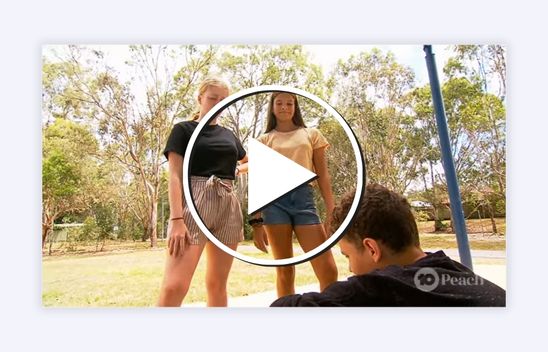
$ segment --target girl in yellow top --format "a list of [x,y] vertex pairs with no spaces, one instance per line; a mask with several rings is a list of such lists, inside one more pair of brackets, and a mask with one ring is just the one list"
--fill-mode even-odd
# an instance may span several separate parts
[[[318,175],[317,181],[326,206],[327,217],[326,224],[330,223],[334,206],[331,184],[327,166],[326,151],[329,144],[319,130],[305,126],[298,103],[297,97],[293,94],[280,92],[276,92],[271,95],[268,110],[266,132],[257,139],[262,143],[285,156]],[[304,251],[308,252],[323,243],[327,238],[328,228],[323,226],[318,216],[313,197],[313,190],[311,184],[306,184],[290,192],[262,210],[263,222],[253,221],[255,241],[259,248],[264,248],[263,231],[265,231],[275,259],[293,258],[292,233],[295,232],[298,241]],[[337,280],[338,273],[331,250],[329,250],[310,261],[320,284],[320,290],[324,290],[328,285]],[[279,297],[295,293],[294,285],[295,271],[294,266],[277,267],[277,293]]]

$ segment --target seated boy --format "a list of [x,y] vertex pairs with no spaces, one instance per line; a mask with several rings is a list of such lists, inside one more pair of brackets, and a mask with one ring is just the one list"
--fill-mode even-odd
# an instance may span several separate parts
[[[333,283],[321,293],[311,293],[299,294],[282,297],[273,302],[271,306],[505,306],[506,291],[489,281],[474,274],[470,269],[446,256],[443,251],[432,253],[424,253],[420,247],[417,226],[409,204],[406,199],[382,186],[370,183],[364,193],[356,214],[339,243],[341,253],[348,258],[351,272],[355,274],[346,281]],[[351,192],[344,196],[340,204],[335,208],[332,227],[338,227],[349,211],[355,192]]]

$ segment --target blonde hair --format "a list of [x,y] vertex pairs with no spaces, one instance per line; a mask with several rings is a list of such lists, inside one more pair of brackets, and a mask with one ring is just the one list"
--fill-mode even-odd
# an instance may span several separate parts
[[[207,89],[211,86],[213,86],[227,89],[230,93],[230,87],[228,83],[223,79],[218,76],[208,76],[201,82],[198,88],[198,98],[204,94]],[[199,118],[200,110],[199,104],[196,109],[191,116],[190,120],[196,120]]]

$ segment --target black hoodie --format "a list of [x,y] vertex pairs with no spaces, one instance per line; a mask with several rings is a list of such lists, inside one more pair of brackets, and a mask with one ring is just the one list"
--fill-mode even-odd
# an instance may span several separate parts
[[350,277],[347,281],[333,283],[321,293],[316,292],[284,296],[271,303],[273,307],[288,306],[331,306],[348,307],[371,306],[481,306],[504,307],[506,303],[506,291],[489,281],[474,274],[470,269],[446,256],[442,250],[428,255],[410,265],[404,266],[393,265],[362,275]]

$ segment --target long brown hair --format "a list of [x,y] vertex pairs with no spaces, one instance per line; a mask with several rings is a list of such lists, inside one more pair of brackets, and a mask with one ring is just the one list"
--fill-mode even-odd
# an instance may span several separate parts
[[[208,87],[213,86],[227,89],[230,93],[230,88],[229,84],[218,76],[208,76],[201,82],[198,88],[198,98],[204,94]],[[198,105],[196,109],[191,116],[190,120],[196,121],[199,117],[200,111],[200,105]]]
[[297,97],[295,94],[284,92],[275,92],[271,94],[271,95],[268,107],[267,118],[267,123],[265,133],[269,132],[275,128],[277,124],[276,118],[273,112],[274,102],[275,98],[280,94],[285,93],[293,96],[295,105],[295,110],[294,114],[292,118],[292,122],[297,126],[306,127],[302,116]]

